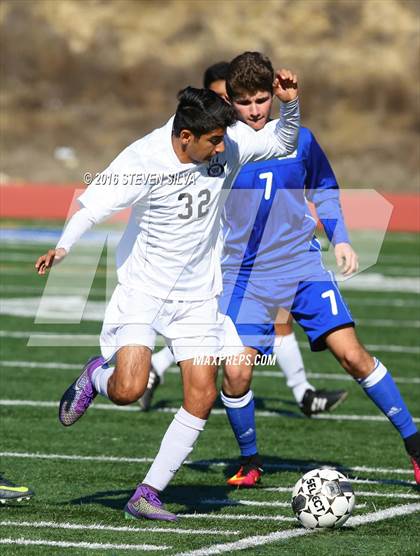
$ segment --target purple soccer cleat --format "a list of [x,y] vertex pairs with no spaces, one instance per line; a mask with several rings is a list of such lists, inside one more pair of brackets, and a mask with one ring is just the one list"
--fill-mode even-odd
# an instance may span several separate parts
[[105,359],[100,356],[94,356],[88,361],[81,374],[71,386],[66,390],[61,399],[59,409],[59,421],[65,426],[71,426],[84,414],[96,396],[97,392],[92,383],[92,374],[94,370],[105,363]]
[[126,519],[136,519],[143,518],[155,520],[172,521],[176,521],[178,516],[164,509],[158,494],[147,485],[139,484],[137,487],[135,492],[126,505],[124,509]]

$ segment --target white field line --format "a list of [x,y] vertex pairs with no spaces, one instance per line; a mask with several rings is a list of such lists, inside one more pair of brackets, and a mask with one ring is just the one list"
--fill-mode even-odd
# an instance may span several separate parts
[[[48,295],[32,297],[6,297],[0,298],[0,314],[26,318],[33,318],[38,317],[38,321],[45,323],[49,321],[52,323],[76,323],[80,322],[80,315],[83,314],[83,321],[102,322],[104,317],[106,305],[105,301],[86,301],[87,291],[82,295],[73,295],[69,296],[57,295],[52,295],[48,291]],[[357,324],[365,327],[384,328],[406,328],[413,329],[420,328],[420,320],[416,319],[364,318],[356,319]],[[39,311],[41,307],[41,298],[43,302],[41,313]]]
[[[340,275],[336,275],[339,282],[340,289],[346,292],[350,290],[368,292],[368,291],[377,292],[413,293],[418,294],[420,290],[419,270],[410,268],[401,267],[392,269],[392,274],[386,275],[381,272],[364,272],[346,280],[342,280]],[[27,276],[34,272],[31,264],[26,267],[2,264],[0,266],[0,273],[9,276]],[[69,266],[60,268],[56,273],[63,277],[81,276],[78,269]],[[96,271],[96,275],[103,276],[114,270],[105,266],[99,266]]]
[[[0,337],[11,338],[30,338],[32,346],[37,342],[43,345],[55,345],[67,346],[75,345],[76,340],[83,342],[83,345],[99,345],[99,336],[90,334],[65,334],[46,332],[24,331],[16,331],[0,330]],[[376,351],[397,353],[404,354],[420,354],[420,347],[396,345],[389,345],[367,344],[366,346],[367,350]],[[310,349],[309,345],[305,342],[299,342],[299,346],[304,349]],[[157,340],[156,345],[164,345],[164,340],[159,341],[160,336]],[[53,342],[53,344],[46,344],[47,341]],[[70,340],[67,345],[64,340]],[[62,344],[57,344],[60,340]]]
[[[396,298],[392,299],[384,298],[373,298],[364,299],[359,297],[359,292],[352,292],[348,291],[346,294],[346,300],[350,306],[375,307],[385,307],[389,309],[390,307],[407,308],[414,309],[420,307],[420,302],[417,296],[411,299],[409,298]],[[351,297],[356,293],[358,297]],[[101,294],[104,295],[105,291]]]
[[[100,456],[88,456],[73,454],[51,454],[1,451],[0,456],[5,457],[29,459],[63,460],[70,461],[91,461],[115,463],[150,463],[154,461],[154,458],[146,457],[123,457],[99,455]],[[412,474],[412,469],[392,468],[383,468],[360,466],[337,466],[338,470],[342,469],[347,473],[359,472],[389,474]],[[280,469],[292,471],[297,471],[310,470],[319,467],[316,461],[311,464],[303,465],[297,465],[285,463],[274,464],[264,464],[265,469]],[[231,463],[230,461],[220,461],[216,462],[209,460],[187,460],[184,464],[198,467],[221,466],[225,466]]]
[[265,521],[288,522],[296,522],[296,518],[292,517],[283,516],[277,515],[270,515],[264,516],[260,514],[259,515],[249,514],[223,514],[201,513],[196,513],[188,514],[178,513],[179,518],[186,519],[203,519],[222,520],[220,521],[229,520],[234,520],[241,521],[245,520],[252,521]]
[[[40,283],[40,285],[28,285],[22,286],[0,284],[0,292],[5,293],[18,293],[22,294],[29,293],[37,293],[41,296],[45,287],[45,283]],[[75,295],[86,295],[86,288],[78,287],[67,288],[48,285],[48,295],[52,294],[64,296]],[[91,288],[89,291],[89,295],[104,296],[109,292],[104,288]],[[407,303],[407,307],[413,307],[412,303]],[[403,306],[402,304],[397,306]]]
[[[33,275],[35,271],[32,265],[28,265],[28,267],[23,267],[6,266],[4,263],[0,265],[0,275],[15,276],[28,276]],[[80,277],[80,271],[76,268],[67,267],[67,269],[61,268],[55,273],[58,274],[59,272],[61,279],[65,276],[69,278],[76,277],[74,276]],[[96,276],[105,276],[108,270],[105,266],[98,266],[96,272]],[[409,287],[409,292],[411,292],[411,285],[409,281]],[[412,280],[412,278],[407,278],[404,280]],[[405,292],[405,289],[401,290]]]
[[[312,416],[312,419],[323,420],[369,422],[388,422],[388,418],[378,415],[357,415],[335,414],[319,414]],[[44,408],[51,408],[58,407],[59,402],[51,401],[21,400],[0,399],[0,406],[12,406]],[[126,412],[139,412],[137,405],[119,406],[109,403],[96,403],[91,406],[91,409]],[[275,411],[263,411],[255,410],[256,417],[279,418],[289,418]],[[155,409],[155,411],[159,413],[175,414],[180,409],[173,407]],[[212,410],[212,415],[225,416],[225,410],[216,408]],[[414,416],[412,421],[420,423],[420,418]]]
[[[267,535],[261,535],[244,538],[234,542],[217,544],[212,546],[176,554],[175,556],[206,556],[215,555],[237,551],[260,546],[304,535],[312,534],[317,530],[297,529],[284,530],[286,531],[274,532]],[[416,504],[410,504],[398,506],[370,513],[360,516],[350,517],[345,527],[353,527],[411,514],[420,511],[420,503]]]
[[[308,372],[307,375],[308,377],[318,379],[344,380],[354,382],[354,379],[348,375],[344,371],[341,374],[337,373],[324,373]],[[393,376],[394,381],[398,383],[415,384],[420,384],[420,378],[416,377],[398,377]]]
[[[373,269],[371,269],[375,272],[365,272],[368,274],[377,273],[374,271],[380,272],[384,276],[388,278],[396,277],[400,276],[411,277],[419,277],[419,267],[417,263],[417,265],[389,266],[380,264]],[[370,265],[369,268],[373,268]]]
[[[414,275],[418,275],[419,259],[418,257],[404,258],[392,256],[388,256],[382,255],[372,266],[372,259],[359,259],[359,265],[362,266],[368,264],[370,267],[375,266],[377,270],[387,273],[389,272],[394,273],[400,271],[403,275],[407,270],[412,271]],[[38,257],[30,252],[16,252],[17,250],[9,248],[8,252],[2,247],[0,254],[0,262],[23,262],[34,263],[37,258]],[[87,254],[83,255],[73,255],[70,261],[74,264],[92,264],[92,256]],[[395,264],[389,267],[389,262],[398,264]]]
[[85,542],[52,541],[44,539],[39,539],[35,540],[31,539],[26,539],[22,537],[14,539],[8,538],[0,539],[0,544],[7,545],[39,546],[46,546],[64,548],[80,548],[90,550],[120,550],[153,551],[159,551],[171,549],[172,546],[143,544],[138,545],[130,544],[93,543]]
[[[384,254],[380,253],[379,255],[376,252],[368,253],[363,252],[359,258],[359,264],[370,264],[374,256],[378,256],[375,264],[388,264],[401,263],[397,266],[405,266],[406,263],[410,266],[419,266],[420,261],[418,254],[404,254],[398,255]],[[5,238],[1,236],[2,241],[1,250],[4,255],[9,251],[12,253],[35,253],[32,257],[35,257],[39,250],[39,245],[40,241],[33,237],[33,244],[27,243],[27,239],[22,239],[18,242],[10,238],[10,236]],[[54,239],[50,236],[48,240],[42,241],[46,247],[51,245],[51,242],[56,243],[61,234],[61,229]],[[85,247],[96,253],[97,250],[91,240]],[[106,239],[106,235],[103,235],[96,245],[102,245],[104,239]],[[111,230],[109,234],[115,234],[115,231]],[[328,249],[328,244],[322,247]]]
[[420,320],[409,320],[387,319],[360,319],[356,318],[356,324],[362,326],[369,327],[382,328],[395,327],[416,328],[420,328]]
[[[99,350],[99,335],[91,334],[58,333],[44,332],[39,333],[32,331],[14,331],[0,330],[0,338],[28,339],[27,346],[40,346],[47,347],[51,346],[70,347],[91,346]],[[162,337],[158,336],[156,340],[156,347],[165,346],[165,341]],[[60,322],[56,324],[67,324],[64,322]],[[54,323],[50,322],[50,325]]]
[[[356,497],[375,497],[392,498],[409,499],[420,500],[420,494],[412,494],[404,492],[386,493],[382,492],[366,491],[361,491],[355,490]],[[269,492],[288,493],[290,494],[293,490],[293,487],[266,487],[257,490]],[[356,483],[357,481],[351,478],[351,483]]]
[[[388,422],[388,419],[386,417],[378,415],[358,415],[354,414],[350,415],[330,414],[325,413],[311,416],[312,419],[321,420],[326,420],[341,421],[339,420],[348,421],[360,421],[381,422]],[[420,418],[415,417],[417,418],[413,418],[413,422],[420,423]],[[255,413],[258,415],[258,412]]]
[[[46,332],[24,331],[16,331],[0,330],[0,337],[19,338],[27,338],[31,337],[31,341],[44,341],[48,340],[53,341],[70,339],[77,340],[84,340],[87,342],[96,341],[98,343],[99,336],[90,334],[65,334]],[[366,347],[368,350],[399,353],[406,354],[420,354],[420,347],[396,345],[389,345],[367,344]],[[310,349],[310,346],[305,342],[299,342],[299,347],[306,349]],[[164,342],[162,338],[162,342],[157,342],[156,345],[164,345]]]
[[[38,333],[34,331],[14,331],[0,330],[0,337],[11,338],[30,338],[30,337],[34,340],[41,340],[45,341],[48,340],[52,341],[69,339],[78,340],[83,340],[91,342],[98,341],[99,336],[90,334],[68,334],[45,332]],[[61,324],[66,324],[64,323],[58,323]]]
[[76,370],[81,370],[83,364],[75,364],[52,362],[45,362],[23,361],[0,361],[0,366],[5,367],[30,368],[50,369],[69,370],[73,369]]
[[65,522],[33,521],[17,521],[5,520],[0,522],[0,527],[14,527],[45,528],[59,529],[80,530],[111,531],[116,532],[132,532],[136,533],[140,532],[169,533],[191,535],[199,534],[208,535],[220,535],[224,536],[237,535],[241,532],[232,530],[202,529],[163,528],[164,527],[140,527],[112,526],[104,525],[99,523],[95,524],[81,524]]
[[290,508],[290,502],[286,502],[274,501],[271,502],[267,501],[242,500],[228,499],[206,499],[199,501],[199,505],[209,505],[232,506],[246,506],[265,507]]
[[[262,501],[248,500],[240,499],[242,500],[228,499],[203,499],[205,500],[199,501],[199,505],[209,505],[232,506],[246,506],[263,507],[290,508],[290,502],[278,501]],[[365,503],[355,505],[358,508],[365,508],[367,504]]]
[[[340,373],[322,373],[312,372],[308,371],[306,374],[308,378],[323,379],[345,381],[349,381],[354,382],[354,379],[344,372]],[[267,377],[283,378],[283,374],[279,371],[259,371],[258,369],[253,372],[254,377]],[[416,377],[397,377],[393,376],[394,381],[399,383],[416,384],[420,384],[420,378]],[[78,367],[80,370],[81,366]]]
[[[36,255],[20,253],[8,253],[0,252],[0,262],[4,263],[13,262],[24,262],[31,263],[35,264],[37,257]],[[92,262],[93,258],[92,255],[87,254],[85,255],[76,255],[72,257],[71,262],[78,265],[82,266],[84,265],[97,267],[99,265],[93,265]],[[407,267],[409,270],[410,266]]]
[[[411,299],[404,298],[382,299],[374,299],[370,298],[366,299],[352,298],[353,292],[350,291],[346,293],[346,299],[351,306],[361,306],[365,307],[369,306],[376,307],[393,307],[408,308],[412,309],[420,307],[420,302],[417,298]],[[22,285],[0,284],[0,291],[6,293],[37,293],[42,294],[45,284],[35,285]],[[48,286],[48,293],[62,296],[75,295],[85,295],[87,289],[74,287],[65,289],[62,287]],[[108,291],[104,288],[92,288],[88,291],[90,295],[104,296]]]
[[374,512],[358,516],[351,516],[344,527],[356,527],[361,525],[373,523],[392,518],[407,515],[414,513],[420,512],[420,503],[408,504],[395,506]]
[[[34,368],[60,370],[81,370],[83,366],[83,363],[77,363],[73,364],[54,362],[45,362],[23,361],[18,360],[14,361],[0,361],[0,367]],[[344,372],[335,374],[331,373],[318,373],[310,371],[306,373],[309,378],[339,380],[349,381],[354,382],[354,379]],[[254,370],[254,376],[268,378],[284,378],[280,370],[274,371],[265,371]],[[420,378],[414,377],[398,377],[392,376],[395,382],[411,384],[420,384]],[[179,367],[172,366],[167,369],[166,373],[175,374],[179,375]]]
[[413,485],[411,486],[416,486],[415,481],[408,481],[392,480],[383,479],[385,480],[373,479],[363,479],[351,477],[351,483],[370,485],[400,485],[408,486]]
[[[393,345],[368,344],[367,344],[365,347],[371,351],[377,351],[394,353],[407,354],[420,354],[420,347]],[[300,347],[304,347],[310,349],[306,344],[299,343]]]

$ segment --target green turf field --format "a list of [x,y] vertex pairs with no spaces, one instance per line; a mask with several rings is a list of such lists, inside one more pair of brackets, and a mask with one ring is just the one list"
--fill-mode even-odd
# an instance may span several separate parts
[[[420,555],[420,490],[414,486],[412,472],[399,437],[355,383],[348,379],[329,354],[311,354],[300,331],[304,357],[311,381],[318,387],[348,388],[350,398],[327,418],[307,419],[301,415],[276,367],[257,369],[254,382],[260,450],[266,465],[262,485],[256,490],[235,491],[225,485],[225,478],[235,470],[237,451],[222,408],[218,404],[187,465],[182,468],[163,496],[168,509],[181,515],[177,524],[125,520],[122,509],[137,482],[141,481],[159,446],[162,435],[181,402],[180,382],[175,367],[166,376],[164,385],[157,391],[154,411],[142,415],[134,405],[122,410],[99,398],[84,418],[66,430],[57,421],[57,401],[91,354],[96,352],[95,339],[101,327],[97,320],[73,324],[35,323],[31,311],[46,282],[32,270],[33,261],[50,245],[6,241],[0,255],[2,312],[7,308],[28,309],[28,316],[2,315],[1,333],[1,472],[11,480],[34,487],[36,498],[18,505],[0,507],[0,554],[69,555],[187,554],[324,555]],[[420,273],[419,238],[408,234],[388,234],[377,265],[362,274],[374,279],[365,289],[343,290],[359,326],[359,336],[392,371],[414,416],[420,424],[420,388],[419,355],[420,300],[414,289]],[[358,505],[351,521],[341,530],[311,533],[301,528],[290,511],[290,490],[304,470],[321,466],[339,466],[354,482]],[[86,259],[69,264],[66,294],[77,295],[82,293]],[[89,300],[97,304],[105,299],[105,271],[103,263],[96,275]],[[61,282],[49,282],[50,293],[57,295]],[[379,273],[386,279],[374,281]]]

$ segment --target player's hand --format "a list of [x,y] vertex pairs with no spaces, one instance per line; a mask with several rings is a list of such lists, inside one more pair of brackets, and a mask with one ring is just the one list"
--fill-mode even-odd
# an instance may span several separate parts
[[358,259],[357,255],[353,249],[350,244],[344,242],[336,244],[335,249],[335,255],[337,264],[341,271],[344,276],[348,276],[352,274],[358,270],[359,266]]
[[273,85],[273,92],[276,97],[283,102],[288,102],[297,98],[298,94],[298,89],[297,76],[289,70],[285,69],[281,69],[276,71],[274,80]]
[[59,248],[55,249],[51,249],[45,254],[39,257],[35,263],[35,267],[39,275],[44,275],[48,269],[50,269],[53,265],[57,264],[62,261],[67,254],[67,251],[63,248]]

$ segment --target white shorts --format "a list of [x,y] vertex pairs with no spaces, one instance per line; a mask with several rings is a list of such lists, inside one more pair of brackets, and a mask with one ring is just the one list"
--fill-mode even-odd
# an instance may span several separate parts
[[106,310],[100,338],[100,344],[103,357],[107,360],[112,359],[120,347],[131,345],[143,345],[153,351],[157,334],[161,334],[170,348],[177,362],[200,356],[222,356],[235,355],[243,351],[243,345],[230,318],[219,312],[217,298],[200,301],[177,301],[165,300],[151,296],[137,290],[118,285],[114,291]]

